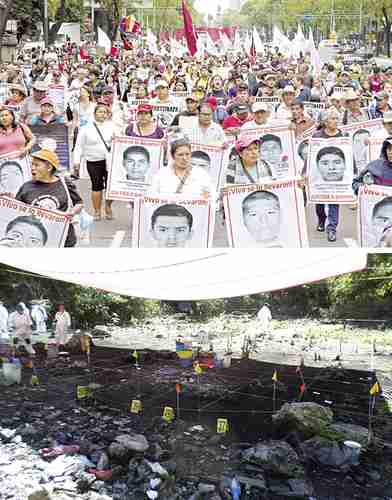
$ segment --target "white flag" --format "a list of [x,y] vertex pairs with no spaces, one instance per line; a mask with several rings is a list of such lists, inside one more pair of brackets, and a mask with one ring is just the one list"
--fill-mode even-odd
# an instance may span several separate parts
[[206,51],[210,54],[214,56],[216,56],[218,55],[218,51],[213,41],[208,32],[207,31],[206,42]]
[[314,41],[313,34],[311,26],[309,29],[308,46],[307,50],[311,53],[312,53],[312,51],[316,49],[316,47]]
[[249,55],[251,50],[252,40],[249,32],[247,31],[246,37],[244,43],[244,49],[246,53],[247,54]]
[[236,30],[235,33],[234,43],[234,47],[233,47],[235,51],[241,51],[241,44],[240,35],[238,30]]
[[265,52],[264,51],[264,50],[262,42],[259,34],[255,27],[253,29],[253,38],[255,49],[257,54]]
[[102,47],[104,48],[107,55],[110,54],[111,49],[112,45],[110,40],[106,33],[99,27],[98,28],[98,46]]
[[232,44],[226,33],[224,32],[222,33],[221,31],[220,35],[223,46],[225,51],[232,49]]
[[160,55],[160,52],[157,43],[157,38],[155,34],[150,30],[148,30],[146,39],[148,48],[151,53],[155,55]]

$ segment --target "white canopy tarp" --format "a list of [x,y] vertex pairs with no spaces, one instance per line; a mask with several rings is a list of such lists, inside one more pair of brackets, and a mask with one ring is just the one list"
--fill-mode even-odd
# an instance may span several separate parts
[[16,251],[4,249],[0,254],[0,262],[21,269],[63,281],[75,283],[130,296],[167,300],[196,300],[224,298],[271,291],[301,285],[365,268],[367,255],[362,249],[278,250],[241,250],[237,249],[207,250],[158,250],[149,249],[139,250],[111,249],[109,255],[107,249],[41,250]]

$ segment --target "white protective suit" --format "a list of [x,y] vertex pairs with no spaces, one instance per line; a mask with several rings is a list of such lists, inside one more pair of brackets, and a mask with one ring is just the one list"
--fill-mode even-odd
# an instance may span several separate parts
[[272,321],[272,316],[270,308],[266,305],[264,305],[259,311],[257,315],[257,317],[260,323],[263,333],[267,333],[269,332],[270,324],[271,319]]
[[9,336],[8,335],[8,318],[9,316],[8,311],[1,301],[0,302],[0,338]]
[[58,311],[55,316],[56,325],[55,332],[56,337],[57,345],[65,345],[67,338],[67,332],[71,325],[71,318],[68,312],[64,310],[63,312]]
[[32,306],[32,310],[31,314],[32,318],[35,322],[36,326],[36,332],[39,333],[46,333],[47,329],[47,327],[46,322],[48,318],[47,315],[45,308],[41,305],[39,304],[35,304]]

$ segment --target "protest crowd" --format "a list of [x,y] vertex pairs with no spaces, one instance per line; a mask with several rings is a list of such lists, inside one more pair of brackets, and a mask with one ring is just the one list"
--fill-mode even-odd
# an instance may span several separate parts
[[[133,247],[212,247],[214,224],[226,225],[229,247],[308,247],[306,208],[312,205],[317,219],[316,231],[325,234],[325,245],[337,241],[341,205],[346,205],[358,215],[358,246],[389,247],[392,243],[392,66],[383,68],[337,55],[335,63],[323,62],[311,35],[307,40],[300,31],[291,43],[276,28],[273,43],[264,46],[254,31],[251,47],[242,46],[237,36],[233,42],[225,35],[219,42],[197,47],[197,53],[175,40],[158,44],[152,33],[134,46],[115,44],[105,52],[93,42],[71,43],[45,49],[19,49],[15,62],[0,66],[0,247],[70,247],[81,245],[98,224],[110,224],[116,217],[116,204],[128,204]],[[79,180],[89,178],[92,213],[87,212],[88,200],[81,198]]]

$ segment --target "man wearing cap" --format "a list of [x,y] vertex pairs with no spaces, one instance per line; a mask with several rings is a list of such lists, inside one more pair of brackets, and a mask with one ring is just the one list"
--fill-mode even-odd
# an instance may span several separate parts
[[[47,149],[42,149],[32,155],[32,164],[31,168],[32,180],[24,183],[21,187],[16,195],[17,200],[30,205],[51,210],[55,210],[67,213],[71,218],[80,212],[83,206],[83,202],[74,185],[67,177],[61,178],[56,175],[60,166],[60,162],[56,153]],[[76,245],[76,237],[73,225],[70,224],[65,244],[66,247],[72,247]]]
[[295,90],[292,85],[288,85],[283,89],[281,97],[281,101],[278,105],[276,111],[276,118],[278,119],[291,120],[292,116],[291,107],[295,99]]
[[181,112],[175,116],[171,124],[171,127],[176,127],[180,126],[181,117],[194,117],[195,123],[197,123],[197,118],[199,114],[198,108],[199,104],[199,101],[196,95],[194,93],[186,97],[185,101],[186,105],[186,110]]
[[164,80],[159,80],[155,85],[155,91],[157,96],[151,100],[151,104],[156,105],[177,106],[176,100],[172,99],[169,94],[169,87],[168,83]]
[[339,118],[338,123],[342,125],[343,119],[343,117],[345,109],[343,105],[343,93],[341,92],[334,92],[329,98],[330,107],[334,108],[338,113],[339,114]]
[[371,119],[383,118],[384,113],[392,110],[391,106],[389,104],[389,95],[384,91],[379,91],[375,96],[375,103],[370,106],[369,111]]
[[265,127],[270,125],[268,122],[270,117],[271,111],[269,106],[267,103],[259,102],[255,102],[252,106],[253,119],[243,124],[241,128],[241,133],[245,132],[248,130],[257,129],[255,128]]
[[343,125],[345,125],[353,123],[366,121],[370,119],[369,113],[366,109],[362,109],[360,105],[360,99],[358,94],[351,88],[346,91],[344,95],[344,99],[346,104],[346,109],[343,114]]
[[48,89],[47,85],[44,82],[36,81],[33,85],[32,95],[26,98],[23,103],[20,115],[20,121],[28,121],[35,115],[39,115],[41,111],[41,101],[46,97]]
[[272,74],[267,74],[258,85],[258,89],[256,94],[257,96],[266,97],[273,97],[275,93],[275,76]]
[[227,134],[237,136],[239,133],[241,128],[246,122],[251,120],[251,116],[249,112],[249,106],[246,104],[240,104],[235,108],[235,112],[230,116],[226,117],[222,125],[223,129]]

